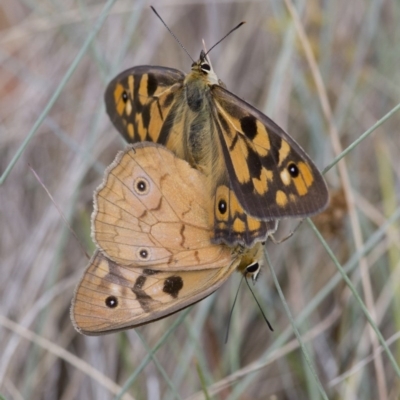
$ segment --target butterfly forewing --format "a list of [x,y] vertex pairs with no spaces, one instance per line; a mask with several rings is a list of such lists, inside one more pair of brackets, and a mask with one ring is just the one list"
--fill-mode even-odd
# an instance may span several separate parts
[[161,67],[143,66],[138,66],[125,71],[120,74],[109,83],[105,95],[106,110],[113,124],[129,143],[148,141],[167,145],[173,128],[175,135],[183,135],[183,130],[179,130],[177,126],[178,122],[177,116],[182,103],[182,90],[185,74],[175,69]]
[[303,217],[315,214],[326,207],[328,200],[328,192],[324,180],[316,167],[301,147],[287,134],[269,118],[248,104],[220,86],[214,85],[212,89],[216,107],[216,113],[215,117],[219,122],[219,128],[218,132],[231,186],[240,203],[247,213],[256,218],[267,220],[281,219],[287,217]]
[[92,220],[92,236],[99,247],[110,259],[119,264],[141,266],[146,268],[150,265],[158,269],[169,270],[215,268],[225,266],[231,261],[231,251],[227,247],[214,245],[210,242],[212,234],[209,225],[209,215],[211,208],[210,199],[204,190],[205,176],[189,166],[187,162],[174,156],[172,152],[159,145],[144,142],[136,144],[119,153],[116,159],[106,171],[104,181],[95,193],[94,199],[95,209]]

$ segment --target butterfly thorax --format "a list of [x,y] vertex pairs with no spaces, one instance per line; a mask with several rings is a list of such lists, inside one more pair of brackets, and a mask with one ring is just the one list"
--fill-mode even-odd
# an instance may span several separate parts
[[214,112],[212,95],[211,91],[213,86],[219,83],[218,79],[211,66],[204,52],[202,50],[199,60],[192,64],[192,71],[184,78],[184,91],[185,103],[187,106],[185,116],[185,130],[190,133],[185,136],[187,153],[184,157],[193,165],[207,175],[221,175],[224,168],[222,162],[218,139],[216,130],[215,121],[212,117]]
[[204,51],[202,50],[198,61],[193,63],[191,69],[192,69],[192,73],[195,72],[199,73],[200,76],[204,78],[210,84],[219,84],[220,82],[215,72],[214,71],[208,58]]

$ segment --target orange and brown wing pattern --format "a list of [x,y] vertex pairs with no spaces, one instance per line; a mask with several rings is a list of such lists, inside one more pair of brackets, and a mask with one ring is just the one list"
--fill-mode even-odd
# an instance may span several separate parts
[[323,210],[328,202],[328,191],[324,180],[320,173],[301,147],[287,134],[269,118],[245,102],[221,87],[214,84],[212,90],[215,107],[215,116],[219,123],[218,133],[231,187],[245,212],[258,219],[271,220],[289,217],[303,217],[312,215]]
[[274,220],[269,221],[256,219],[247,214],[239,203],[234,192],[224,185],[217,186],[213,204],[214,209],[212,214],[213,220],[214,232],[213,243],[224,243],[228,245],[241,244],[249,248],[253,247],[256,241],[263,241],[267,240],[268,236],[274,233],[277,229],[278,221]]
[[177,117],[181,118],[179,110],[183,104],[180,98],[182,94],[183,83],[185,76],[182,72],[170,68],[147,66],[139,66],[127,70],[118,75],[109,84],[105,93],[106,109],[111,121],[117,129],[129,143],[148,141],[165,145],[170,148],[167,141],[171,139],[171,129],[175,127],[174,134],[182,135],[184,131],[178,129]]

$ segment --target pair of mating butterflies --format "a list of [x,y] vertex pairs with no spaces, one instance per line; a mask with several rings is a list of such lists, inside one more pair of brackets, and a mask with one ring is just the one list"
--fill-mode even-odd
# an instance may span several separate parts
[[262,244],[276,229],[278,220],[287,217],[306,217],[322,211],[328,203],[328,191],[321,174],[300,146],[268,117],[228,91],[214,73],[205,52],[201,54],[188,76],[172,68],[145,66],[134,67],[120,74],[109,85],[105,93],[106,108],[112,122],[129,143],[137,143],[120,153],[106,172],[104,181],[94,195],[95,209],[92,220],[92,235],[99,249],[94,254],[75,293],[71,313],[76,328],[84,334],[101,334],[137,326],[165,317],[202,299],[213,292],[236,270],[256,276],[262,262]]

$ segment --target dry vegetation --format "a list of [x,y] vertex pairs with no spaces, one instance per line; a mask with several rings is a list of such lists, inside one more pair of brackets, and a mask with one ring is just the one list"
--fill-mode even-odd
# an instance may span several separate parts
[[[228,317],[240,277],[235,275],[215,295],[195,306],[183,321],[182,313],[135,330],[101,337],[85,337],[75,332],[69,317],[70,299],[87,260],[80,244],[91,254],[90,223],[93,190],[101,182],[103,170],[125,144],[106,118],[102,97],[106,84],[115,74],[130,66],[144,64],[164,65],[188,71],[191,61],[149,9],[150,2],[118,0],[66,84],[59,86],[98,20],[105,1],[3,0],[0,5],[0,173],[4,172],[54,94],[59,95],[0,188],[0,394],[8,399],[110,399],[117,395],[123,385],[129,386],[124,398],[147,399],[199,399],[208,396],[219,399],[318,399],[322,396],[296,339],[269,269],[265,269],[254,289],[275,330],[270,333],[251,294],[243,287],[233,316],[229,344],[223,344]],[[315,84],[316,73],[307,59],[292,18],[283,1],[179,1],[153,3],[193,57],[197,58],[203,37],[210,46],[242,19],[248,23],[211,52],[212,65],[227,87],[272,117],[298,140],[322,170],[341,150],[334,146],[336,134],[344,150],[400,102],[399,1],[296,1],[302,27],[318,65],[333,117],[329,118],[321,105],[324,91]],[[399,137],[400,113],[395,113],[346,155],[341,170],[336,164],[326,176],[332,195],[331,209],[313,220],[338,261],[345,267],[351,284],[347,284],[310,225],[306,221],[291,239],[279,245],[268,244],[267,250],[309,356],[328,399],[396,399],[400,397],[399,372],[386,352],[379,353],[379,342],[352,290],[358,292],[384,339],[389,340],[392,359],[400,361],[400,265],[399,238],[400,142]],[[79,238],[74,238],[47,194],[28,167],[33,167]],[[285,224],[278,234],[284,236],[296,223]]]

